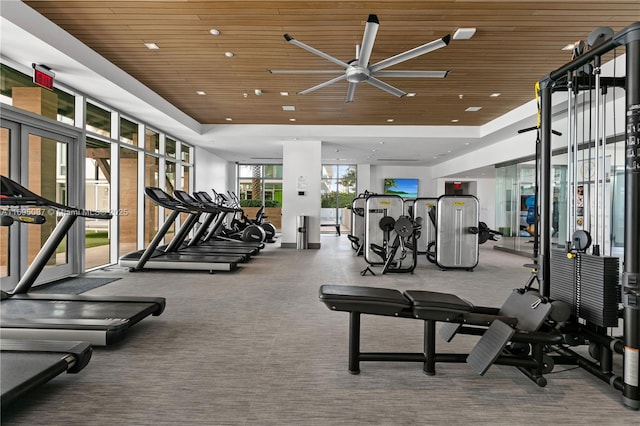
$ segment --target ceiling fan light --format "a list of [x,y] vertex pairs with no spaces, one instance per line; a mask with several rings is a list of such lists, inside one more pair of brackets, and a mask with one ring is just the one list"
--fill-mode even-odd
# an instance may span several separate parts
[[476,28],[460,28],[455,31],[453,38],[455,40],[467,40],[472,38],[476,31]]

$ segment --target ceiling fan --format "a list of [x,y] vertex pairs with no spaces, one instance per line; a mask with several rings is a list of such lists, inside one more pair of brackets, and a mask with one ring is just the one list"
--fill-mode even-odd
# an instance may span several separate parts
[[368,64],[372,52],[379,24],[377,15],[371,13],[367,20],[361,46],[356,44],[356,59],[346,62],[336,58],[297,40],[288,34],[283,34],[286,41],[310,52],[344,68],[344,70],[267,70],[273,74],[321,74],[342,73],[342,75],[297,93],[302,95],[312,92],[342,80],[346,79],[349,84],[346,97],[346,103],[354,100],[355,90],[358,83],[365,82],[371,85],[398,97],[406,96],[405,92],[378,79],[378,77],[407,78],[445,78],[449,71],[400,71],[384,70],[387,68],[441,48],[447,46],[451,37],[447,35],[441,38],[373,64]]

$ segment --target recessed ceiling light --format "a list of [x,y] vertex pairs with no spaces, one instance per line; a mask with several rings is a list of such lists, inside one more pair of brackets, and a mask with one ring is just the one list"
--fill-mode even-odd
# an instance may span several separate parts
[[435,159],[436,159],[439,157],[437,156],[432,157]]
[[416,93],[412,92],[411,93],[407,93],[406,96],[409,97],[415,97],[416,95]]
[[460,28],[455,31],[453,38],[455,40],[467,40],[472,38],[476,31],[476,28]]
[[560,50],[567,51],[573,50],[573,49],[575,45],[574,43],[570,43],[566,45]]
[[294,111],[296,110],[295,106],[289,105],[283,105],[282,108],[283,111]]
[[289,118],[290,123],[291,122],[295,122],[296,120],[296,118]]
[[235,56],[233,52],[227,51],[229,52],[225,52],[225,56],[229,58],[233,57]]
[[460,121],[457,119],[452,119],[451,121],[452,123],[456,123]]
[[382,145],[384,144],[384,141],[380,141],[379,144]]
[[199,91],[201,90],[195,92],[199,95],[206,95],[206,92],[204,91]]
[[281,94],[279,95],[284,96],[288,96],[289,94],[288,92],[284,91],[279,93]]
[[213,28],[209,30],[210,34],[213,35],[220,35],[220,31],[217,29]]
[[465,145],[469,145],[471,143],[469,142],[465,142]]
[[225,118],[226,121],[232,121],[232,118],[230,117]]
[[474,107],[469,107],[465,109],[465,111],[470,112],[476,112],[482,109],[482,107],[478,107],[476,106]]
[[502,94],[500,93],[499,93],[495,92],[497,93],[493,93],[489,96],[492,97],[498,97]]
[[396,121],[392,118],[390,118],[385,121],[389,122],[391,122],[389,123]]
[[161,48],[155,43],[144,43],[144,44],[148,49],[153,50],[157,50]]

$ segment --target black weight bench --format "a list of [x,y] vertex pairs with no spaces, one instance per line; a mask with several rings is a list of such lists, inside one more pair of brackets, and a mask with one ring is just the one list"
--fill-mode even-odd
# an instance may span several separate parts
[[[493,363],[516,366],[539,386],[546,386],[546,379],[541,375],[553,367],[553,361],[542,352],[545,345],[560,343],[562,336],[554,332],[536,332],[550,316],[553,305],[540,299],[535,292],[514,291],[507,300],[502,308],[478,307],[452,294],[428,291],[411,290],[403,292],[391,289],[356,286],[332,285],[321,285],[318,298],[331,310],[349,312],[350,316],[349,337],[349,373],[359,374],[361,361],[406,361],[423,363],[423,372],[428,375],[436,375],[435,362],[469,363],[475,371],[483,375]],[[360,320],[361,314],[366,314],[418,319],[424,321],[423,353],[397,352],[360,352]],[[469,334],[482,336],[470,354],[436,353],[435,330],[437,322],[443,322],[439,333],[448,342],[457,334]],[[505,352],[508,344],[513,342],[530,344],[533,349],[532,355],[516,356]]]

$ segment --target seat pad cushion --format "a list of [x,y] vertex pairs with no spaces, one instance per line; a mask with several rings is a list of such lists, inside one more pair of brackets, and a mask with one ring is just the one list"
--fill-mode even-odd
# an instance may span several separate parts
[[325,284],[320,287],[319,294],[320,300],[333,310],[382,315],[395,315],[405,310],[411,310],[411,303],[400,291],[392,289],[358,286],[337,285]]
[[420,290],[409,290],[405,292],[405,294],[413,304],[414,313],[415,313],[419,316],[420,311],[437,310],[449,310],[457,312],[471,312],[473,309],[473,305],[453,294]]

